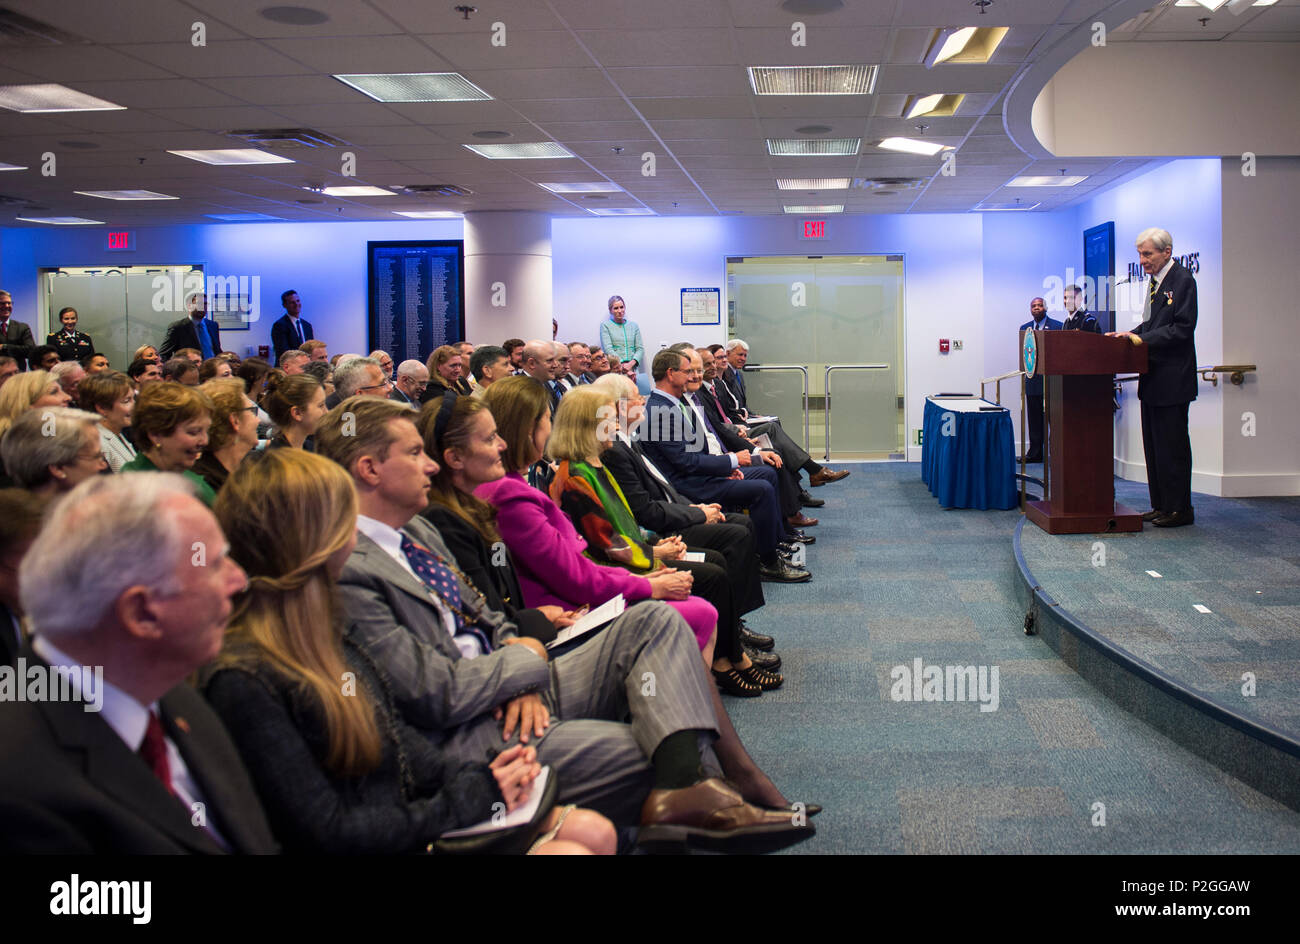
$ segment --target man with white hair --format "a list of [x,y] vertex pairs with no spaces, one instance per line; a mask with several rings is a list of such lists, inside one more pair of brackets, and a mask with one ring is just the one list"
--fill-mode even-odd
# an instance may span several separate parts
[[382,350],[375,350],[370,353],[369,357],[378,363],[386,380],[393,380],[394,370],[394,365],[391,356],[386,352]]
[[419,410],[422,396],[427,388],[430,378],[427,366],[419,360],[409,359],[399,364],[395,383],[388,399],[400,402],[414,410]]
[[275,852],[276,846],[257,796],[235,748],[214,712],[184,680],[219,652],[235,594],[246,586],[246,575],[232,559],[218,523],[180,476],[145,472],[134,476],[93,476],[55,507],[18,570],[21,604],[35,636],[18,656],[25,675],[61,679],[67,698],[14,700],[0,712],[0,755],[11,760],[0,768],[0,849],[7,853],[120,854]]
[[50,372],[53,378],[58,381],[61,387],[69,396],[74,404],[77,400],[79,383],[86,375],[84,368],[76,361],[61,361],[52,368]]
[[1148,345],[1148,371],[1140,377],[1138,386],[1147,478],[1152,507],[1142,518],[1160,527],[1178,527],[1194,523],[1191,495],[1192,454],[1188,427],[1189,403],[1197,397],[1197,378],[1194,333],[1198,316],[1197,285],[1191,273],[1172,257],[1172,237],[1165,229],[1149,228],[1141,232],[1135,242],[1143,270],[1150,278],[1144,309],[1144,321],[1130,332],[1111,332],[1108,336],[1127,338],[1135,344]]
[[339,360],[334,372],[335,393],[326,399],[326,406],[331,409],[350,396],[357,395],[382,397],[387,398],[392,388],[392,383],[384,377],[382,369],[376,360],[358,355],[343,355]]
[[278,366],[288,375],[304,373],[306,364],[311,361],[311,356],[307,352],[294,348],[284,351],[279,357]]

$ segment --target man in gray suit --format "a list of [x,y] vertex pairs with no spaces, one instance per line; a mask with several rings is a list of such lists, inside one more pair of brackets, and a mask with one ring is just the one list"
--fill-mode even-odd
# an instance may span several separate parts
[[492,610],[456,568],[436,529],[420,518],[437,464],[427,456],[409,409],[390,400],[352,397],[328,414],[316,431],[316,451],[340,463],[352,475],[358,495],[358,544],[346,564],[339,584],[353,639],[370,654],[389,680],[397,706],[411,724],[424,729],[454,760],[477,761],[516,742],[536,744],[539,760],[556,770],[562,801],[591,806],[623,824],[641,822],[641,842],[696,842],[734,847],[795,841],[812,833],[801,816],[751,805],[740,792],[703,768],[718,769],[712,742],[731,773],[750,774],[753,791],[763,788],[735,751],[744,752],[728,722],[720,725],[713,709],[716,698],[692,632],[676,612],[659,602],[639,603],[578,648],[552,659],[540,642],[520,635],[503,614]]

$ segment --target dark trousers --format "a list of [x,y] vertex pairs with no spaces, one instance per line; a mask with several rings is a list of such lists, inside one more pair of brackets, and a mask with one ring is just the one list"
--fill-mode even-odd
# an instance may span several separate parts
[[691,549],[708,549],[720,553],[725,560],[729,581],[733,590],[738,618],[761,607],[765,602],[757,569],[757,554],[752,523],[744,515],[729,515],[727,519],[739,519],[739,523],[725,522],[709,525],[694,525],[682,530],[679,534]]
[[1149,406],[1144,400],[1141,405],[1142,433],[1150,498],[1153,510],[1169,513],[1192,511],[1191,488],[1192,457],[1188,425],[1189,403],[1161,406]]
[[735,661],[741,659],[743,652],[740,642],[738,624],[740,614],[736,605],[734,592],[726,568],[727,563],[722,554],[715,550],[691,547],[690,550],[703,550],[707,559],[703,562],[679,561],[666,561],[666,566],[690,572],[693,576],[692,595],[706,600],[714,606],[718,613],[717,634],[714,651],[716,656]]
[[764,423],[749,427],[751,439],[763,434],[768,434],[774,449],[780,455],[784,463],[797,477],[799,470],[807,471],[810,475],[822,469],[821,465],[812,460],[808,453],[786,433],[778,420],[771,423]]
[[782,540],[786,532],[786,525],[782,515],[775,469],[768,467],[749,466],[742,469],[745,477],[738,480],[717,478],[702,489],[689,489],[678,486],[679,490],[694,502],[716,502],[726,510],[737,510],[747,509],[754,527],[758,553],[765,558],[776,553],[778,542]]
[[1037,395],[1031,394],[1026,394],[1027,410],[1027,423],[1029,435],[1029,449],[1025,456],[1035,459],[1043,459],[1044,421],[1043,405],[1044,399],[1041,393]]

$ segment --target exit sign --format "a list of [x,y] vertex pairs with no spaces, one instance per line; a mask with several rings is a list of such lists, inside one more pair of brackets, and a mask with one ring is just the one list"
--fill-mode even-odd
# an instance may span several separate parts
[[826,239],[826,220],[806,220],[802,222],[802,238],[809,239]]
[[128,231],[109,231],[106,235],[106,249],[109,251],[134,251],[136,247],[135,238],[135,233]]

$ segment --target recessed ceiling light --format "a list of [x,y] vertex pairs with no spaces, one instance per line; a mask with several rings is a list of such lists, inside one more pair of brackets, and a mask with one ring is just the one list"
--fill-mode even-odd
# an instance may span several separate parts
[[843,7],[843,0],[784,0],[780,5],[784,11],[801,15],[818,15],[832,12]]
[[803,135],[818,135],[829,134],[833,130],[831,126],[821,125],[807,125],[795,129],[795,133]]
[[492,100],[493,97],[457,73],[443,73],[389,74],[363,74],[333,75],[336,79],[380,102],[443,102]]
[[84,218],[70,216],[52,217],[24,217],[20,216],[15,219],[22,221],[54,225],[103,225],[103,221],[97,221]]
[[175,200],[177,197],[146,190],[106,190],[104,191],[73,191],[78,194],[106,199],[127,201],[132,200]]
[[378,187],[363,185],[354,186],[342,186],[326,187],[318,190],[312,189],[317,192],[333,197],[397,196],[392,190]]
[[968,64],[987,63],[1009,30],[1005,27],[984,28],[964,27],[944,29],[936,32],[924,60],[926,67],[932,67],[941,63]]
[[598,216],[641,216],[656,215],[652,209],[644,207],[635,207],[631,208],[591,208],[587,211]]
[[902,117],[906,119],[918,118],[923,116],[944,117],[954,116],[964,99],[964,94],[934,94],[923,96],[909,96],[903,108]]
[[463,214],[459,212],[449,211],[428,210],[426,211],[393,211],[395,214],[414,219],[433,219],[462,218]]
[[224,221],[237,222],[274,221],[283,219],[283,218],[260,213],[250,212],[248,213],[204,214],[209,218]]
[[789,66],[749,67],[747,71],[752,90],[758,95],[865,95],[873,91],[878,69],[877,65],[830,65],[826,66]]
[[1066,187],[1073,186],[1087,179],[1087,175],[1053,176],[1019,176],[1009,181],[1006,186],[1021,187]]
[[838,178],[784,178],[776,180],[779,190],[811,190],[834,189],[848,189],[852,183],[851,178],[845,177]]
[[952,150],[951,146],[943,145],[936,142],[899,137],[891,137],[881,141],[876,146],[883,149],[930,156],[944,150]]
[[483,130],[474,132],[473,131],[472,136],[481,139],[502,139],[512,137],[512,132],[496,130]]
[[1025,211],[1034,209],[1041,205],[1038,201],[1029,205],[1018,201],[1014,203],[987,203],[978,205],[974,207],[974,211]]
[[799,139],[767,139],[766,144],[770,155],[777,156],[856,156],[861,146],[861,138],[836,138],[832,139],[803,140]]
[[322,11],[300,6],[273,6],[260,10],[260,16],[270,21],[290,25],[318,25],[329,21],[330,16]]
[[576,157],[569,150],[554,142],[532,142],[525,143],[490,145],[462,145],[473,152],[490,159],[551,159]]
[[5,171],[19,171],[28,169],[27,166],[9,164],[7,163],[0,163],[0,172]]
[[784,212],[788,214],[830,214],[843,212],[843,205],[784,205]]
[[36,84],[0,86],[0,107],[24,113],[42,113],[117,110],[125,110],[125,106],[121,106],[58,84]]
[[616,184],[609,182],[577,183],[558,182],[548,182],[537,184],[542,188],[554,193],[602,193],[623,192],[624,188]]
[[196,161],[212,165],[245,165],[287,163],[294,163],[291,159],[256,149],[217,149],[213,150],[168,150],[168,153]]

